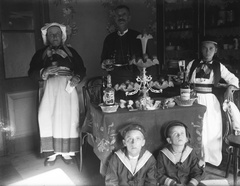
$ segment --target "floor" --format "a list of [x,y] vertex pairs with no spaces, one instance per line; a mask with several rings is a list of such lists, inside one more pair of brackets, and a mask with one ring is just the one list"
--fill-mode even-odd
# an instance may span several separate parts
[[[44,167],[43,163],[45,158],[41,158],[37,153],[33,152],[27,152],[23,153],[0,158],[0,185],[18,186],[22,185],[27,185],[31,186],[38,185],[62,185],[69,186],[67,185],[86,186],[104,186],[104,179],[99,173],[99,169],[100,163],[98,159],[93,152],[91,146],[85,145],[84,149],[83,162],[83,167],[81,172],[79,172],[77,164],[78,160],[75,160],[75,164],[71,165],[66,165],[59,156],[54,166],[50,167]],[[224,171],[211,166],[207,166],[206,171],[207,179],[211,179],[221,180],[220,183],[215,181],[214,180],[215,185],[224,184],[225,182],[221,181],[226,178],[224,178]],[[40,181],[33,181],[36,175],[40,175],[48,173],[51,175],[49,179],[43,176],[38,176],[40,179]],[[50,173],[55,171],[60,173],[57,177],[53,178],[54,177]],[[231,173],[227,180],[230,186],[232,182],[232,175]],[[65,178],[70,182],[62,182],[61,179]],[[240,184],[240,178],[239,180],[239,186]],[[51,181],[45,181],[47,180],[52,180]],[[27,181],[28,179],[28,185]]]

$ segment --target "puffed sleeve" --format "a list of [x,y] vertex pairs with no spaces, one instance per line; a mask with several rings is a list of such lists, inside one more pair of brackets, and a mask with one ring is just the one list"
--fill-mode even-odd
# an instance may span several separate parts
[[83,80],[83,79],[86,75],[86,69],[84,65],[83,61],[81,57],[77,52],[76,50],[70,47],[68,47],[71,52],[73,56],[72,57],[73,67],[73,71],[74,75],[80,76],[80,79]]
[[236,87],[237,88],[239,88],[239,79],[232,73],[222,64],[220,62],[220,66],[221,76],[229,85],[232,85]]
[[105,178],[105,185],[108,186],[118,186],[119,184],[117,172],[117,166],[118,162],[117,164],[118,160],[116,154],[114,153],[110,159],[109,162],[106,175]]
[[28,73],[29,77],[35,80],[37,80],[37,81],[42,79],[41,77],[41,73],[40,73],[44,66],[43,53],[46,48],[45,48],[38,50],[33,56],[30,63],[30,67],[28,71]]

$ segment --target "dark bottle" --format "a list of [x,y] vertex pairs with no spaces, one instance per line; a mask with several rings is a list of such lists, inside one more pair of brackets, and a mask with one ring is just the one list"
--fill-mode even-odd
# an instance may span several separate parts
[[112,88],[111,78],[111,75],[107,75],[107,86],[103,92],[103,101],[104,105],[114,105],[115,103],[115,90],[116,89]]
[[194,84],[190,84],[190,98],[194,98],[197,97],[197,93],[195,89],[195,84],[193,83]]
[[186,73],[184,70],[184,76],[182,84],[180,86],[180,96],[182,100],[189,100],[190,98],[190,84],[186,81],[186,77],[185,73]]
[[102,104],[103,102],[104,91],[106,88],[106,83],[105,76],[102,76],[102,82],[100,95],[101,97],[100,98]]

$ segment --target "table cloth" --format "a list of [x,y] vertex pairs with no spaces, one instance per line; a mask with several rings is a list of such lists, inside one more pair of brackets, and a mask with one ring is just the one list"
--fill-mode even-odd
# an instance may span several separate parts
[[202,130],[202,119],[204,114],[206,110],[206,107],[202,105],[194,103],[192,106],[184,107],[179,106],[175,106],[171,108],[164,109],[150,110],[143,110],[131,111],[124,109],[119,108],[117,112],[111,113],[103,113],[100,107],[92,104],[90,104],[84,124],[82,128],[82,132],[86,132],[89,136],[88,141],[93,146],[94,152],[100,160],[101,164],[100,173],[104,175],[105,173],[108,159],[113,151],[117,150],[122,147],[122,140],[120,135],[118,131],[125,126],[128,122],[137,122],[145,127],[146,131],[146,143],[145,147],[156,156],[165,143],[165,141],[162,136],[163,134],[164,126],[170,121],[174,120],[178,120],[182,122],[187,125],[189,131],[191,136],[191,140],[190,142],[195,149],[199,157],[201,156],[201,142],[202,138],[201,134]]

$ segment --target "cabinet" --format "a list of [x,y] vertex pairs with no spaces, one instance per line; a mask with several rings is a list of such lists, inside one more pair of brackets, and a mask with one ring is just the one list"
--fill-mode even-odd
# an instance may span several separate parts
[[239,60],[240,62],[240,48],[239,44],[240,40],[240,1],[236,0],[230,0],[226,1],[222,0],[205,0],[203,5],[204,13],[205,11],[204,18],[204,25],[203,34],[208,35],[215,36],[218,42],[218,56],[219,60],[227,66],[229,70],[238,75],[240,67]]
[[158,45],[159,57],[161,64],[161,72],[165,72],[169,74],[177,74],[178,70],[178,61],[181,60],[189,61],[196,57],[198,53],[198,48],[197,44],[198,40],[198,26],[199,20],[198,9],[198,0],[165,0],[161,1],[158,1],[157,9],[158,15],[157,14],[158,22]]
[[175,74],[179,71],[177,62],[180,60],[185,60],[187,64],[191,60],[200,56],[200,43],[202,36],[209,35],[215,36],[219,44],[218,54],[219,60],[223,63],[234,73],[239,73],[240,64],[240,45],[239,47],[240,39],[240,1],[236,0],[163,0],[161,1],[157,1],[157,20],[158,56],[160,63],[161,73]]
[[[169,74],[174,73],[179,70],[176,62],[180,60],[184,60],[187,62],[192,59],[200,57],[201,47],[201,39],[206,35],[214,36],[218,41],[218,54],[219,61],[223,63],[227,68],[240,78],[240,31],[240,0],[162,0],[157,2],[157,22],[158,56],[160,62],[161,72]],[[165,94],[170,96],[175,95],[179,95],[179,87],[176,86],[170,90],[170,88],[164,90]],[[215,93],[222,105],[223,100],[223,95],[226,89],[224,88],[218,88]],[[234,96],[234,101],[240,110],[240,91],[237,91]],[[225,150],[226,146],[223,146],[224,161],[226,157]],[[223,115],[223,123],[225,123],[224,113]],[[171,45],[175,47],[167,47]]]

